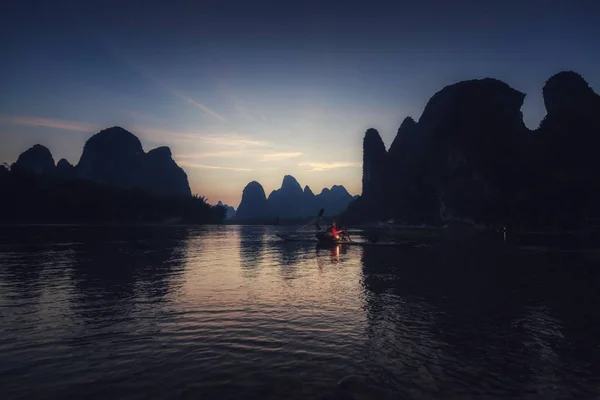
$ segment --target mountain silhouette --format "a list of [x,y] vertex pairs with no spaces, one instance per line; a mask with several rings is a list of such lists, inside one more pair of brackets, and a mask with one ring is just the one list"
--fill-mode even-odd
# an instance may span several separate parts
[[353,199],[343,186],[334,185],[331,189],[325,188],[318,195],[314,194],[308,185],[303,188],[292,175],[285,175],[280,188],[272,191],[267,199],[263,187],[256,181],[249,183],[243,191],[242,199],[237,211],[236,220],[242,221],[252,219],[256,220],[268,218],[291,219],[302,218],[316,215],[321,208],[326,208],[328,215],[335,215],[343,211]]
[[600,141],[600,98],[580,75],[570,71],[563,71],[550,78],[542,90],[547,114],[537,130],[529,130],[524,124],[521,110],[525,95],[502,81],[490,78],[464,81],[444,87],[429,100],[417,123],[410,116],[404,119],[388,152],[375,129],[366,130],[363,144],[363,182],[362,195],[350,208],[346,216],[352,220],[394,219],[408,223],[429,223],[438,224],[457,219],[499,226],[506,223],[519,226],[580,225],[586,220],[600,216],[600,189],[596,177],[600,171],[600,163],[593,154]]
[[270,216],[277,216],[281,218],[288,218],[308,215],[310,209],[312,205],[310,203],[312,199],[308,196],[308,203],[305,198],[303,189],[295,178],[290,175],[285,175],[282,182],[281,188],[272,191],[267,200],[269,213]]
[[217,206],[220,206],[225,208],[226,209],[225,218],[226,220],[230,220],[236,217],[236,211],[234,207],[226,204],[219,200],[217,203]]
[[53,156],[48,148],[39,144],[37,144],[20,154],[17,161],[12,165],[31,172],[37,175],[53,174],[55,168],[55,164]]
[[71,179],[75,178],[75,167],[67,160],[63,158],[61,159],[60,159],[56,166],[55,173],[58,177],[65,179]]
[[99,183],[107,184],[129,189],[141,189],[150,193],[167,196],[192,196],[186,173],[174,162],[169,147],[160,147],[145,153],[139,140],[134,134],[120,127],[113,127],[101,131],[88,139],[85,144],[82,155],[78,164],[74,167],[65,159],[61,159],[56,167],[51,152],[44,146],[37,144],[21,154],[13,166],[40,175],[56,175],[62,178],[74,178],[93,181]]
[[63,158],[55,165],[50,149],[38,144],[23,152],[9,168],[3,165],[0,169],[0,184],[7,193],[0,197],[0,222],[23,223],[81,223],[134,222],[173,223],[177,222],[196,223],[219,223],[225,218],[227,211],[226,207],[209,205],[204,197],[191,194],[186,173],[174,162],[169,147],[160,147],[145,153],[138,138],[123,128],[113,127],[102,131],[87,140],[80,161],[75,167]]
[[77,177],[127,188],[140,188],[159,195],[182,195],[192,196],[186,173],[174,162],[169,147],[160,147],[145,153],[139,140],[134,134],[120,127],[113,127],[104,130],[91,137],[86,143],[79,163],[77,167]]
[[247,219],[260,219],[269,217],[267,201],[264,189],[258,182],[252,181],[243,189],[242,198],[237,210],[236,219],[240,220]]

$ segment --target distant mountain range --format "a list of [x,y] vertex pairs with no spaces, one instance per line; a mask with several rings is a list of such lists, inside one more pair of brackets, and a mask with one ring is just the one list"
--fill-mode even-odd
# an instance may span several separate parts
[[[596,153],[600,143],[600,97],[578,73],[564,70],[548,79],[542,91],[547,114],[535,131],[524,126],[521,109],[525,94],[496,79],[489,78],[464,81],[444,87],[431,97],[418,121],[408,117],[403,121],[391,146],[387,149],[376,129],[367,129],[363,142],[363,179],[361,197],[351,196],[343,186],[336,185],[315,195],[307,185],[304,190],[293,176],[285,175],[280,189],[271,192],[268,197],[260,183],[253,181],[244,188],[238,210],[220,203],[219,212],[236,221],[304,218],[316,215],[322,207],[328,215],[341,215],[346,224],[392,219],[409,224],[443,224],[452,221],[518,228],[574,229],[600,223],[600,160]],[[145,153],[137,137],[123,128],[113,127],[99,132],[87,141],[78,164],[74,166],[63,158],[56,165],[49,149],[38,144],[24,152],[10,168],[0,167],[0,172],[12,186],[6,193],[27,189],[29,194],[12,200],[4,207],[6,218],[14,216],[11,208],[35,209],[60,203],[53,197],[58,189],[47,187],[45,179],[33,184],[13,172],[26,171],[36,176],[48,176],[115,186],[129,190],[137,189],[160,196],[185,198],[183,204],[190,204],[187,213],[199,221],[213,220],[212,212],[202,199],[192,196],[186,173],[175,162],[168,147],[160,147]],[[182,207],[147,199],[145,219],[162,206],[161,216],[181,212]],[[83,197],[95,207],[109,207],[108,201],[98,194],[108,191],[87,185],[84,189],[93,191],[94,196]],[[63,207],[61,212],[69,213],[80,202],[69,187],[63,187],[63,202],[72,201],[73,205]],[[31,208],[23,203],[39,195],[41,199]],[[111,192],[116,199],[134,197],[124,193]],[[129,210],[118,218],[136,210],[138,200],[132,201]],[[111,210],[116,212],[124,208],[113,204]]]
[[[161,147],[145,152],[138,138],[130,132],[120,127],[112,127],[101,131],[88,139],[85,144],[79,161],[75,166],[65,159],[60,159],[56,165],[50,150],[42,145],[36,144],[21,154],[10,169],[25,171],[34,175],[77,181],[89,181],[125,189],[138,189],[154,195],[165,196],[192,197],[191,191],[186,173],[174,162],[169,147]],[[244,188],[241,202],[237,211],[231,206],[218,201],[217,205],[225,208],[225,219],[246,220],[250,219],[273,218],[289,219],[316,215],[320,208],[325,208],[330,216],[344,211],[353,198],[344,187],[335,185],[331,189],[325,188],[316,196],[308,186],[303,189],[294,177],[286,175],[283,179],[281,188],[273,191],[267,198],[261,185],[257,182],[251,182]]]
[[158,147],[146,153],[143,149],[140,140],[132,133],[120,127],[112,127],[99,132],[86,141],[79,163],[74,166],[65,159],[61,159],[56,165],[49,149],[42,145],[37,144],[22,153],[12,167],[31,172],[37,175],[49,175],[61,178],[88,180],[129,189],[141,189],[150,193],[165,196],[192,196],[186,172],[174,162],[169,147]]
[[325,188],[316,196],[308,186],[302,188],[296,179],[290,175],[285,175],[280,189],[272,191],[267,199],[264,189],[261,184],[255,181],[250,182],[243,190],[242,199],[236,213],[236,220],[241,221],[246,220],[271,218],[290,219],[314,216],[324,207],[328,215],[335,215],[341,213],[355,199],[342,185],[334,185],[331,189]]
[[204,197],[192,195],[186,173],[174,162],[169,147],[160,147],[145,153],[137,137],[123,128],[113,127],[99,132],[86,141],[79,163],[74,166],[63,158],[56,165],[49,149],[37,143],[21,154],[12,166],[0,165],[0,186],[4,190],[0,199],[0,222],[23,223],[183,223],[199,224],[221,222],[226,218],[227,208],[209,205]]

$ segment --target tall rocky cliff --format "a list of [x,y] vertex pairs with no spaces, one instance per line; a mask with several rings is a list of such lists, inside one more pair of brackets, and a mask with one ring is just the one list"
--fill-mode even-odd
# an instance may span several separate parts
[[242,193],[242,198],[237,210],[236,219],[240,220],[247,219],[257,219],[269,217],[267,200],[264,189],[258,182],[252,181],[246,185]]
[[508,222],[523,225],[576,224],[599,213],[598,181],[594,178],[600,171],[600,163],[593,154],[600,141],[599,113],[600,109],[599,97],[579,75],[573,72],[562,72],[549,79],[543,89],[547,115],[537,130],[531,131],[524,126],[521,110],[525,95],[501,81],[490,78],[466,81],[447,86],[435,94],[427,104],[417,123],[408,116],[402,123],[388,152],[375,129],[366,130],[364,141],[363,189],[359,207],[353,207],[354,219],[374,219],[391,218],[410,223],[443,223],[454,218],[497,225]]
[[538,224],[552,224],[558,226],[583,225],[588,219],[600,217],[600,160],[597,156],[597,150],[600,145],[600,98],[580,75],[571,71],[565,71],[552,76],[546,83],[543,89],[543,96],[547,114],[534,134],[526,151],[530,156],[528,180],[531,189],[521,191],[522,200],[518,204],[520,213],[534,215]]
[[282,182],[281,188],[271,192],[268,198],[268,204],[269,214],[273,216],[279,216],[280,218],[284,218],[295,213],[302,215],[307,215],[311,212],[309,210],[312,205],[305,201],[304,192],[297,180],[292,175],[285,175]]
[[379,200],[383,198],[383,193],[385,185],[386,171],[386,151],[385,146],[377,130],[370,128],[366,133],[363,142],[363,175],[362,179],[363,191],[363,196],[367,199],[374,202],[373,206],[379,206]]

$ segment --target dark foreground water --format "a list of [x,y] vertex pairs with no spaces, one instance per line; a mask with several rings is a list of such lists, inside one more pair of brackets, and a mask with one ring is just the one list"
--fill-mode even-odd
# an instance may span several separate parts
[[600,396],[600,327],[599,258],[596,253],[528,251],[494,240],[456,240],[448,234],[429,249],[362,248],[318,249],[311,243],[279,243],[272,227],[42,227],[0,228],[0,397],[4,399],[274,399],[350,398],[389,399],[454,398],[588,398]]

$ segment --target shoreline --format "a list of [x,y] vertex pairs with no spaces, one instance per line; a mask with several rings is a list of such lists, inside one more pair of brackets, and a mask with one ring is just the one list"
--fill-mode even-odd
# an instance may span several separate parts
[[[193,227],[216,226],[293,226],[297,224],[281,224],[277,225],[271,224],[235,223],[208,223],[204,224],[182,223],[138,222],[107,222],[103,223],[73,222],[64,223],[58,222],[47,222],[33,223],[26,222],[24,223],[0,223],[0,228],[21,227]],[[513,230],[509,229],[507,234],[514,235],[547,236],[570,235],[587,235],[596,233],[600,235],[600,229],[588,228],[577,229],[561,230],[551,229],[547,230],[541,229]],[[372,229],[388,231],[400,231],[404,230],[415,231],[422,231],[426,230],[437,231],[444,231],[448,232],[456,229],[456,227],[446,225],[442,226],[422,225],[387,225],[379,226],[359,225],[348,230],[359,230],[366,231]],[[483,232],[499,232],[502,230],[490,228],[468,227],[459,227],[459,230]]]

